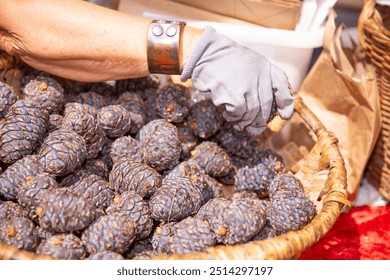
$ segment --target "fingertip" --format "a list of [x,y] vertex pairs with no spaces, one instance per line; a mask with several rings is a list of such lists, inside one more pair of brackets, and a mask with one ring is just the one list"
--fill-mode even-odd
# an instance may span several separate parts
[[286,120],[290,119],[293,115],[294,114],[294,110],[295,100],[292,100],[289,105],[284,104],[283,108],[278,107],[278,113],[281,118],[285,120]]
[[263,133],[266,128],[265,126],[257,127],[251,126],[249,126],[245,128],[246,132],[247,132],[252,135],[255,136],[257,136]]

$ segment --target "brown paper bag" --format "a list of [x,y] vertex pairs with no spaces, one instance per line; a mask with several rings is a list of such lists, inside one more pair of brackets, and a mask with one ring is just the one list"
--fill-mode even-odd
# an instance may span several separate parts
[[340,39],[343,26],[336,28],[334,19],[336,15],[331,11],[327,24],[323,43],[323,51],[306,77],[301,86],[299,93],[305,103],[316,115],[328,130],[334,133],[339,140],[339,148],[344,159],[347,171],[348,191],[350,201],[355,200],[364,172],[365,167],[378,137],[381,125],[380,114],[380,105],[374,67],[365,64],[358,46],[354,44],[352,48],[343,47]]

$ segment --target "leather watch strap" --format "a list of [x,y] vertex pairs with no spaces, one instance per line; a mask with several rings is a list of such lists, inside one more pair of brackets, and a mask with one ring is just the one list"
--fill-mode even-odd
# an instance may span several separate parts
[[163,74],[175,74],[177,75],[181,73],[180,63],[181,45],[181,35],[185,22],[177,21],[157,20],[153,20],[149,26],[148,33],[148,41],[147,52],[148,68],[150,73]]

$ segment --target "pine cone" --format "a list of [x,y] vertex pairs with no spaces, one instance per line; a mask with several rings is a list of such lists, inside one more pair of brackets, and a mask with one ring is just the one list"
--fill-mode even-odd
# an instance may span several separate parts
[[40,243],[37,249],[36,254],[41,255],[50,256],[57,259],[73,260],[77,260],[84,259],[86,255],[86,252],[83,243],[80,238],[73,234],[58,234],[50,237]]
[[204,169],[207,174],[213,177],[222,177],[228,175],[233,167],[233,165],[228,154],[220,147],[214,142],[208,141],[204,141],[196,146],[194,150],[191,153],[191,160],[195,161],[198,165]]
[[120,195],[116,196],[113,202],[106,210],[106,214],[120,213],[124,213],[131,218],[135,222],[136,226],[136,236],[135,240],[141,240],[147,238],[153,229],[153,221],[151,217],[148,202],[142,199],[142,197],[136,193],[132,191],[126,191]]
[[126,109],[130,114],[131,120],[131,124],[130,134],[135,135],[146,123],[146,110],[145,103],[142,97],[139,93],[135,92],[129,92],[127,91],[120,94],[119,98],[115,102],[116,105],[120,105]]
[[64,118],[62,124],[62,128],[70,129],[75,131],[78,134],[83,137],[86,146],[87,152],[86,159],[96,158],[103,147],[104,143],[104,135],[102,131],[98,125],[95,117],[86,111],[80,111],[79,108],[73,106],[69,103],[65,105],[64,114]]
[[203,139],[206,139],[216,134],[218,130],[223,126],[224,120],[220,109],[213,104],[211,100],[203,100],[193,104],[187,117],[187,121],[192,130],[195,135]]
[[92,174],[83,178],[69,187],[68,189],[72,192],[76,194],[81,194],[84,199],[91,202],[97,208],[105,209],[110,205],[114,198],[114,192],[110,188],[109,183],[97,175]]
[[60,84],[54,79],[49,77],[39,76],[34,79],[30,80],[23,89],[24,97],[26,99],[32,100],[38,103],[43,108],[47,110],[49,114],[56,113],[60,113],[62,110],[64,102],[64,90]]
[[98,112],[97,119],[98,125],[103,132],[108,137],[112,137],[112,138],[124,136],[131,128],[131,117],[129,112],[125,108],[120,105],[112,105],[101,108]]
[[224,198],[217,198],[209,200],[205,205],[203,205],[195,217],[199,219],[202,219],[208,222],[218,241],[227,245],[243,243],[248,241],[262,229],[266,221],[266,215],[251,198],[245,198],[229,200]]
[[159,90],[157,96],[155,100],[154,107],[156,112],[159,117],[173,123],[180,123],[184,121],[188,114],[191,106],[191,96],[189,90],[184,86],[177,84],[168,84]]
[[104,107],[108,105],[107,104],[105,98],[101,95],[97,93],[92,91],[87,91],[89,92],[83,92],[77,95],[72,99],[72,103],[78,103],[91,106],[98,110],[99,109]]
[[116,163],[123,160],[130,160],[140,162],[144,162],[143,158],[144,154],[143,148],[140,142],[130,136],[124,136],[119,138],[118,138],[112,143],[110,152],[110,156],[111,158],[113,163]]
[[212,231],[208,223],[202,220],[191,218],[193,217],[188,217],[175,224],[174,229],[174,234],[170,236],[168,247],[168,253],[177,254],[186,254],[204,250],[209,247],[216,245],[216,236]]
[[38,157],[35,155],[28,155],[9,166],[0,176],[0,194],[7,199],[16,201],[16,196],[22,185],[26,182],[27,178],[31,177],[35,177],[38,173],[40,168],[38,161]]
[[163,179],[161,187],[157,189],[149,201],[152,217],[158,221],[178,221],[197,212],[205,199],[206,192],[200,168],[193,164],[186,162],[182,162],[165,177]]
[[19,204],[11,201],[6,201],[2,203],[0,203],[0,226],[4,223],[14,218],[15,217],[21,217],[28,218],[29,215],[28,210],[23,207]]
[[316,208],[312,201],[305,196],[304,189],[299,180],[294,175],[286,174],[277,175],[272,182],[270,188],[270,198],[271,206],[268,212],[268,219],[273,228],[279,233],[277,234],[285,233],[293,230],[296,231],[301,229],[309,223],[316,215]]
[[44,171],[56,176],[63,176],[68,174],[80,167],[86,156],[87,152],[84,139],[74,131],[65,129],[60,129],[54,131],[47,136],[39,151],[39,162]]
[[158,171],[162,171],[172,169],[179,161],[181,149],[177,128],[172,124],[163,119],[159,119],[150,122],[144,126],[142,128],[139,133],[139,139],[144,149],[144,159],[146,163]]
[[10,86],[0,81],[0,118],[5,118],[5,117],[9,110],[12,105],[17,101],[17,97],[15,92],[13,88]]
[[269,191],[270,185],[272,181],[277,174],[276,174],[263,163],[260,163],[252,167],[248,166],[238,169],[235,175],[235,184],[237,191],[244,191],[255,192],[260,198],[264,198],[269,196]]
[[21,217],[15,217],[3,223],[0,227],[0,242],[9,245],[13,246],[19,249],[31,251],[35,251],[37,247],[39,242],[39,238],[38,233],[33,222],[27,218]]
[[149,197],[153,195],[156,190],[160,187],[161,183],[161,175],[157,171],[143,163],[137,162],[130,160],[124,160],[116,163],[110,173],[109,177],[109,181],[112,189],[116,192],[120,194],[126,191],[134,191],[138,194],[143,197]]
[[39,217],[39,223],[43,229],[59,233],[66,233],[75,232],[83,229],[90,225],[98,215],[98,212],[93,203],[87,200],[80,194],[76,194],[65,188],[56,188],[46,192],[43,196],[36,211]]
[[43,109],[41,109],[39,104],[31,100],[18,100],[10,108],[4,120],[0,125],[0,160],[7,164],[11,164],[36,150],[42,142],[49,127],[49,115],[47,111]]
[[115,214],[106,215],[101,217],[88,227],[82,234],[82,239],[85,245],[87,252],[91,254],[94,254],[99,251],[108,250],[121,254],[128,250],[134,240],[136,235],[135,224],[132,219],[123,213],[113,213]]
[[38,206],[41,199],[48,190],[53,188],[57,188],[58,184],[54,177],[47,173],[38,173],[35,177],[31,177],[27,178],[25,182],[21,186],[17,194],[17,199],[20,205],[24,207],[29,210],[29,215],[32,220],[36,220],[37,216],[35,211]]

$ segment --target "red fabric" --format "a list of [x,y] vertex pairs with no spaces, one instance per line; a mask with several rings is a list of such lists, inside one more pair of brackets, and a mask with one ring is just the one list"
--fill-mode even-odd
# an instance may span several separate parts
[[341,214],[339,218],[330,231],[301,255],[300,260],[390,260],[390,206],[362,206],[353,208],[346,214]]

